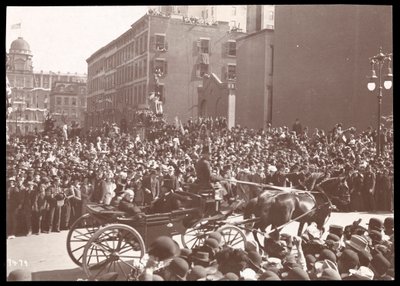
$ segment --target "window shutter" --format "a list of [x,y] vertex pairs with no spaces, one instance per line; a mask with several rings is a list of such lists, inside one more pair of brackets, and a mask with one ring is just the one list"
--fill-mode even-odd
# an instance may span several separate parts
[[164,74],[167,74],[167,61],[165,61],[164,64]]
[[196,77],[200,77],[200,64],[196,64]]
[[168,42],[165,41],[165,50],[168,50]]

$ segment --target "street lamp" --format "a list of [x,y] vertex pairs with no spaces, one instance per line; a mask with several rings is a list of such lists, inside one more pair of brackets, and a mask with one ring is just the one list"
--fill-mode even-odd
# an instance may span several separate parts
[[[380,47],[380,51],[376,56],[369,58],[371,66],[371,73],[368,77],[368,82],[367,86],[368,90],[373,91],[375,90],[377,85],[376,80],[378,84],[378,96],[377,94],[378,102],[378,123],[376,145],[376,156],[379,157],[380,155],[380,150],[381,118],[381,113],[382,93],[382,69],[386,61],[387,64],[387,74],[383,76],[384,77],[384,81],[383,85],[386,90],[389,90],[392,86],[392,79],[393,77],[391,65],[392,58],[392,53],[384,54],[382,51],[382,47]],[[376,65],[378,69],[378,75],[377,77],[375,69]]]

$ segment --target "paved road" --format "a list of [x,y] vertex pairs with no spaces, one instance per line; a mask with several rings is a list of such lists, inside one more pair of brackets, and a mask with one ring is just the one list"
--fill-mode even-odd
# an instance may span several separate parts
[[[7,274],[14,269],[19,268],[28,268],[33,274],[33,279],[37,281],[72,281],[81,278],[86,278],[85,273],[71,261],[66,250],[66,243],[67,231],[63,231],[59,233],[54,233],[37,235],[33,235],[29,237],[18,237],[11,240],[7,240]],[[327,223],[327,225],[336,224],[345,226],[360,218],[362,218],[361,225],[365,227],[371,217],[378,217],[382,219],[389,216],[393,216],[393,213],[361,213],[333,213]],[[287,233],[296,234],[296,228],[298,224],[294,222],[285,227],[282,231]],[[179,244],[180,242],[180,237],[173,237]]]

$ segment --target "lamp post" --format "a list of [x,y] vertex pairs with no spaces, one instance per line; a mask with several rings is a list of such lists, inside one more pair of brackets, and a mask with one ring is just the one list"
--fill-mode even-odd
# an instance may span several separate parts
[[[377,94],[378,102],[378,124],[377,128],[376,149],[376,156],[378,157],[380,156],[381,132],[381,115],[382,93],[383,88],[382,85],[382,78],[384,78],[384,82],[383,85],[386,90],[389,90],[392,86],[392,79],[393,77],[391,65],[392,57],[392,53],[383,54],[381,46],[379,52],[377,55],[370,58],[369,59],[371,66],[371,73],[368,77],[368,82],[367,86],[368,90],[373,91],[375,90],[378,83],[378,96]],[[387,64],[387,74],[382,75],[382,69],[386,62]],[[375,69],[377,67],[378,71],[378,75],[377,77]]]

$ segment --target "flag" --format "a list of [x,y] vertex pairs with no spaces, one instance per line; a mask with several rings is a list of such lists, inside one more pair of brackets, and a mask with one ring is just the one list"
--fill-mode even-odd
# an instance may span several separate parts
[[11,29],[21,29],[21,23],[15,23],[17,24],[13,24],[11,27]]

